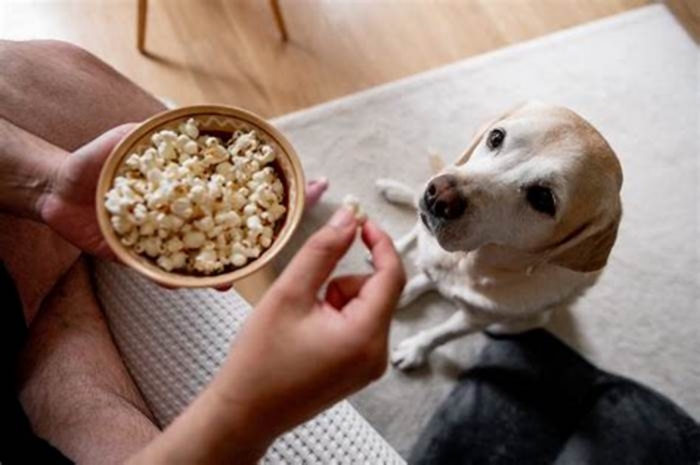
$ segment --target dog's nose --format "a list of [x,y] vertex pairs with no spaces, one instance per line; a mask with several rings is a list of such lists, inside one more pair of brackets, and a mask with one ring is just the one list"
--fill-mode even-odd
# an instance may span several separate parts
[[461,216],[464,212],[467,205],[466,200],[458,190],[456,179],[450,175],[441,175],[430,182],[425,190],[423,199],[428,210],[433,215],[442,219],[453,219]]

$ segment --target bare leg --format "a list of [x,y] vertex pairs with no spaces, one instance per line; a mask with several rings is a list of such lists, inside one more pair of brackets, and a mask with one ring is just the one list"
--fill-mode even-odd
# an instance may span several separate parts
[[[76,46],[56,41],[40,41],[20,42],[0,41],[0,117],[16,126],[66,150],[72,151],[109,129],[120,124],[142,120],[163,109],[162,104],[129,81],[103,62]],[[15,281],[23,304],[26,320],[30,323],[42,300],[60,277],[78,257],[79,251],[42,225],[26,220],[0,214],[0,257]]]
[[141,121],[165,109],[163,104],[90,53],[73,45],[57,41],[38,41],[20,42],[0,41],[0,117],[66,150],[73,151],[107,130],[124,123]]
[[381,178],[376,181],[375,185],[384,198],[389,202],[394,204],[410,206],[416,209],[417,207],[417,195],[415,191],[406,185],[394,180]]
[[[158,431],[149,419],[149,412],[118,354],[105,324],[83,268],[73,269],[61,285],[45,303],[41,304],[59,279],[72,265],[80,254],[77,250],[57,237],[45,227],[12,217],[0,216],[0,257],[15,280],[24,305],[27,323],[32,322],[36,310],[41,305],[41,314],[30,328],[30,339],[23,352],[20,384],[21,400],[36,431],[75,460],[102,463],[118,461],[150,440]],[[72,45],[53,41],[15,42],[0,41],[0,118],[69,151],[81,146],[108,129],[126,122],[142,120],[163,109],[162,104],[92,55]]]
[[402,309],[414,302],[419,297],[425,293],[436,289],[436,284],[424,273],[420,273],[409,280],[402,293],[398,304],[397,305],[397,309]]
[[60,281],[46,300],[30,329],[29,337],[20,358],[19,386],[20,398],[36,434],[47,439],[76,463],[120,463],[147,443],[159,433],[139,392],[134,385],[120,358],[91,288],[87,267],[83,260],[79,260]]
[[418,367],[424,364],[430,352],[437,347],[455,338],[471,333],[479,331],[487,325],[482,322],[475,321],[465,309],[459,309],[448,320],[432,328],[422,331],[411,337],[404,340],[392,351],[391,358],[392,364],[403,371]]

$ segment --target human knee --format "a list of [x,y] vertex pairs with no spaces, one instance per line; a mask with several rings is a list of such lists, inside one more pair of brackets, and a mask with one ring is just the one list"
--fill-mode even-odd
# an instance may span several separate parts
[[4,77],[10,87],[16,89],[17,85],[28,80],[32,82],[39,68],[45,70],[54,68],[50,74],[54,74],[62,68],[71,69],[76,67],[95,66],[102,62],[91,53],[75,44],[58,40],[31,40],[29,41],[0,41],[0,68],[3,72],[0,78]]
[[95,55],[81,47],[72,43],[60,40],[37,40],[35,41],[31,41],[33,45],[46,51],[51,53],[51,55],[71,63],[76,63],[74,62],[93,64],[101,62]]

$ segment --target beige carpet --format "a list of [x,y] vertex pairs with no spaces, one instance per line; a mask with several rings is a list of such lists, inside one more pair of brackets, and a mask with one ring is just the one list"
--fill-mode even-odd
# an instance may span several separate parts
[[[359,196],[368,212],[397,237],[409,229],[415,220],[410,213],[384,204],[372,187],[377,177],[393,177],[419,187],[429,176],[427,153],[437,151],[452,160],[465,148],[478,124],[519,102],[534,98],[571,107],[601,130],[621,158],[625,176],[623,195],[625,212],[618,241],[605,274],[596,286],[551,324],[553,331],[602,368],[639,380],[665,393],[696,418],[700,418],[700,286],[699,195],[698,47],[663,6],[655,5],[466,61],[289,116],[276,121],[299,151],[309,176],[328,176],[333,184],[326,203],[307,218],[297,241],[316,227],[347,192]],[[430,368],[408,376],[392,369],[379,381],[353,398],[352,403],[387,440],[405,455],[422,427],[483,343],[483,335],[469,337],[439,349],[430,359]],[[409,311],[396,317],[392,330],[393,343],[448,316],[453,310],[444,302],[432,297],[420,300]],[[342,272],[366,269],[359,248],[341,265]]]

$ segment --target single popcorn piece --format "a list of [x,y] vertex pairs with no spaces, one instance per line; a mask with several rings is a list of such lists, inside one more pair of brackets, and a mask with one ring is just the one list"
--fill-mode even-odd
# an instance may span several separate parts
[[237,267],[241,267],[245,265],[247,263],[248,259],[244,254],[240,253],[236,253],[232,255],[230,260],[233,265]]
[[353,195],[349,194],[344,197],[342,202],[344,206],[352,211],[355,217],[360,224],[363,224],[367,220],[367,216],[361,206],[358,198]]
[[201,131],[196,119],[191,118],[175,127],[157,131],[151,136],[149,145],[127,156],[104,200],[111,224],[121,243],[134,252],[150,259],[163,270],[182,273],[211,274],[242,267],[260,256],[273,244],[277,224],[286,212],[284,185],[273,165],[277,157],[273,146],[266,143],[254,130],[238,129],[228,138],[218,133],[214,136]]
[[199,231],[190,231],[185,234],[183,238],[183,242],[186,249],[197,249],[203,246],[206,240],[206,237],[204,233]]
[[196,122],[192,117],[179,127],[181,133],[186,134],[190,139],[196,140],[199,136],[199,130]]
[[219,261],[215,250],[205,249],[207,250],[203,250],[196,255],[194,262],[194,266],[196,270],[206,273],[210,273],[219,269],[222,268],[222,264]]

